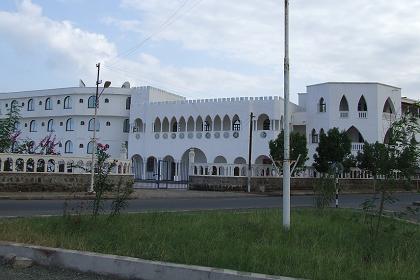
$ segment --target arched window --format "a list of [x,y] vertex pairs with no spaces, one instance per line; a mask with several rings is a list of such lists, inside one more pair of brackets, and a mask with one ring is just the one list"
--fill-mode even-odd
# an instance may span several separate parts
[[47,98],[45,102],[45,110],[52,110],[52,103],[50,98]]
[[126,110],[130,110],[131,106],[131,97],[127,97],[126,102]]
[[70,141],[66,141],[65,146],[65,153],[68,154],[72,154],[73,152],[73,143],[69,140]]
[[64,102],[64,109],[71,109],[72,107],[72,101],[70,96],[66,96],[68,97],[65,97]]
[[232,120],[232,130],[235,131],[240,131],[241,127],[241,125],[239,117],[236,115],[235,115]]
[[36,132],[37,130],[36,121],[34,120],[33,119],[30,123],[30,132]]
[[388,98],[385,103],[384,106],[383,111],[384,113],[393,114],[395,113],[395,108],[391,99],[389,98]]
[[54,123],[53,119],[50,119],[47,124],[47,132],[54,132]]
[[169,132],[169,122],[167,118],[165,117],[162,122],[162,132]]
[[90,141],[87,146],[87,154],[92,154],[93,150],[93,143],[94,142]]
[[201,117],[202,116],[199,116],[196,121],[196,131],[203,131],[203,121]]
[[94,96],[90,96],[88,99],[88,108],[95,108],[96,101],[96,97]]
[[363,95],[362,95],[360,99],[359,98],[358,107],[358,111],[360,112],[364,112],[368,111],[368,109],[366,101]]
[[225,115],[223,119],[223,125],[222,123],[223,129],[223,131],[229,131],[231,128],[231,123],[230,119],[228,115]]
[[94,127],[94,123],[96,123],[96,131],[99,131],[100,129],[100,123],[98,119],[97,118],[95,122],[95,118],[94,120],[93,118],[89,120],[88,127],[88,131],[93,131]]
[[212,120],[210,116],[207,116],[204,123],[204,131],[212,131]]
[[72,118],[71,118],[67,120],[66,123],[66,131],[74,131],[74,123]]
[[342,112],[348,112],[349,110],[348,102],[345,96],[343,94],[342,100],[341,98],[339,110]]
[[174,116],[171,120],[171,132],[178,132],[178,123],[175,117]]
[[195,124],[194,121],[193,117],[190,116],[188,119],[187,126],[187,131],[189,132],[194,131]]
[[214,119],[214,131],[221,131],[222,127],[222,124],[221,119],[219,115],[216,115]]
[[313,129],[311,135],[311,142],[314,143],[319,143],[319,136],[316,131],[317,130]]
[[[11,103],[11,111],[14,107],[15,109],[18,105],[18,102],[15,100],[14,99]],[[7,108],[7,103],[6,106]]]
[[129,119],[125,119],[123,123],[123,132],[125,133],[129,133],[130,129],[130,126]]
[[33,99],[30,99],[28,102],[27,106],[27,110],[30,111],[34,111],[34,103]]
[[326,104],[324,98],[321,98],[319,102],[319,112],[326,112]]
[[154,126],[154,132],[161,132],[161,122],[159,118],[158,117],[155,119]]
[[110,102],[108,98],[105,98],[104,102],[107,103],[109,103]]

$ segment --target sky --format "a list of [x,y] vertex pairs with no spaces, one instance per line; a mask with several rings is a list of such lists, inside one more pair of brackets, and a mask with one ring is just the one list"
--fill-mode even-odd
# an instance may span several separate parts
[[[134,86],[152,85],[193,99],[227,97],[283,95],[284,17],[284,0],[230,0],[224,1],[208,0],[28,0],[0,0],[0,92],[79,86],[79,78],[88,86],[94,86],[96,77],[96,63],[101,61],[101,80],[111,80],[113,86],[119,87],[127,80]],[[397,1],[381,0],[290,0],[291,100],[297,102],[297,93],[306,91],[306,85],[325,82],[358,81],[380,82],[400,87],[404,96],[420,99],[420,0],[401,0]]]

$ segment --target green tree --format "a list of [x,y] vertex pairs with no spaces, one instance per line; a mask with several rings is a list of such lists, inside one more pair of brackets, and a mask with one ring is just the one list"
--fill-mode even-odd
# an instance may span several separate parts
[[6,118],[0,120],[0,153],[12,152],[14,144],[15,145],[20,134],[20,132],[17,128],[19,122],[20,116],[20,108],[17,104],[17,102],[12,102],[9,109],[7,115],[6,113]]
[[329,130],[327,134],[320,134],[320,141],[318,146],[314,155],[314,161],[315,161],[313,165],[318,172],[323,173],[328,173],[330,168],[331,163],[343,163],[346,158],[351,155],[351,141],[345,132],[340,132],[337,127]]
[[[290,133],[290,160],[296,161],[300,154],[300,158],[295,168],[294,173],[297,173],[303,169],[305,165],[305,163],[308,159],[308,154],[307,143],[305,135],[295,132]],[[269,143],[270,154],[273,160],[277,162],[282,166],[284,157],[284,131],[281,131],[276,140],[271,140]]]
[[388,169],[387,164],[392,164],[390,161],[389,156],[386,145],[378,142],[372,144],[366,142],[363,148],[363,152],[357,154],[357,167],[372,174],[373,178],[373,188],[375,192],[377,183],[378,175],[383,174],[383,170]]

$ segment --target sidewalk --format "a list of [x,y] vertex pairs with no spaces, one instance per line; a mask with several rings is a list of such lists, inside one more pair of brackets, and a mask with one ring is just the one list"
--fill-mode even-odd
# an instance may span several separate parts
[[[180,190],[136,189],[130,197],[130,199],[154,199],[177,198],[181,199],[186,198],[231,198],[257,196],[264,196],[264,194],[252,194],[232,192],[208,192],[200,191]],[[94,195],[86,193],[75,193],[53,192],[0,192],[0,200],[90,200],[94,198]],[[104,195],[104,199],[112,199],[115,197],[110,193]]]

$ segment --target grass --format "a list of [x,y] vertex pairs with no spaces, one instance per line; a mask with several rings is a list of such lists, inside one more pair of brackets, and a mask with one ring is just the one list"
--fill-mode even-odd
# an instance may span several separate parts
[[233,269],[238,270],[311,279],[420,279],[420,227],[415,225],[389,219],[385,219],[384,228],[371,261],[366,261],[367,249],[370,244],[366,227],[360,214],[349,210],[329,210],[323,211],[298,209],[292,212],[292,229],[288,232],[281,230],[281,212],[277,210],[254,210],[246,212],[210,212],[127,214],[110,220],[103,216],[94,221],[91,217],[67,218],[60,217],[44,218],[0,219],[0,240],[18,242],[128,256],[138,257],[146,259]]

